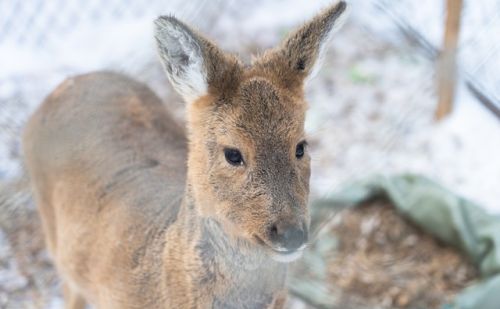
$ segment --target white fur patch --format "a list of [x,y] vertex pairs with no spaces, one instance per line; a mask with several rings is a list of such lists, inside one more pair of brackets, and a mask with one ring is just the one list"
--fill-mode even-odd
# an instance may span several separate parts
[[191,35],[190,31],[186,29],[183,25],[170,18],[159,18],[156,22],[156,31],[155,36],[158,43],[158,47],[163,66],[169,80],[178,93],[188,102],[190,102],[207,93],[206,71],[204,65],[203,53],[197,39]]
[[285,263],[289,263],[296,260],[302,256],[303,252],[303,250],[297,250],[288,254],[282,253],[272,253],[271,256],[272,259],[278,262]]

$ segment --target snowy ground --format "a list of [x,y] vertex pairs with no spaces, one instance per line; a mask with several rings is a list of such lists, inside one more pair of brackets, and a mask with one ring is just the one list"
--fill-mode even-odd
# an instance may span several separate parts
[[[398,35],[387,16],[370,11],[370,19],[359,0],[351,11],[351,17],[344,28],[337,33],[326,56],[322,71],[308,86],[307,94],[310,104],[307,125],[313,158],[312,192],[315,197],[332,192],[348,181],[375,173],[386,173],[410,171],[427,175],[455,191],[477,202],[492,212],[500,213],[500,122],[460,85],[456,107],[451,116],[438,124],[432,119],[436,103],[434,76],[434,63],[422,56],[416,47]],[[9,40],[0,41],[0,164],[0,180],[12,179],[21,173],[19,166],[19,134],[28,115],[51,89],[68,75],[104,68],[109,68],[125,72],[149,84],[166,100],[168,108],[173,109],[180,120],[183,116],[183,104],[168,85],[157,60],[151,35],[151,20],[156,15],[170,11],[153,1],[152,7],[139,16],[128,14],[122,19],[111,22],[112,14],[96,22],[82,17],[73,30],[48,35],[47,43],[39,46],[29,40],[24,46]],[[330,1],[291,0],[286,2],[240,1],[203,1],[197,6],[174,2],[173,9],[207,33],[226,49],[240,54],[247,61],[251,54],[275,45],[289,29],[306,19]],[[32,286],[18,271],[5,234],[0,233],[0,308],[13,294],[30,298]],[[60,308],[60,299],[53,297],[55,289],[53,284],[50,288],[37,287],[48,295],[53,308]]]

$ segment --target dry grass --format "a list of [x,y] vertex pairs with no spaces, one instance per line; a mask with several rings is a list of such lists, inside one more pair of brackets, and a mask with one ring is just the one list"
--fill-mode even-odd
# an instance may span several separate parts
[[449,301],[464,288],[474,282],[477,272],[473,265],[455,249],[437,242],[433,237],[420,230],[402,218],[389,203],[377,201],[344,211],[336,219],[331,232],[338,237],[338,248],[328,261],[329,279],[334,287],[341,290],[342,303],[363,305],[369,308],[437,308]]

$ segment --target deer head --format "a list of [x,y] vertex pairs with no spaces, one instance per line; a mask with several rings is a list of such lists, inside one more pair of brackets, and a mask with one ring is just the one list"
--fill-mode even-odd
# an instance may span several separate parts
[[201,216],[215,219],[233,236],[243,239],[267,252],[276,260],[287,261],[298,257],[308,238],[309,217],[307,205],[309,189],[310,161],[304,130],[304,123],[307,106],[304,96],[304,84],[317,70],[323,52],[346,7],[344,1],[328,8],[288,36],[281,45],[257,58],[251,65],[245,66],[234,56],[224,53],[213,43],[174,17],[161,17],[156,20],[156,38],[162,63],[171,83],[187,103],[187,122],[189,138],[188,185],[192,193],[196,210]]

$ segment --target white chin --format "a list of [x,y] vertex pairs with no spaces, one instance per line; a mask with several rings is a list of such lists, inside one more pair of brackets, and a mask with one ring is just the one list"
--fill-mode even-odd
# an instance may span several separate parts
[[303,250],[298,250],[293,252],[286,254],[288,253],[274,253],[276,252],[271,253],[271,258],[276,261],[278,262],[285,263],[289,263],[296,260],[302,256]]

